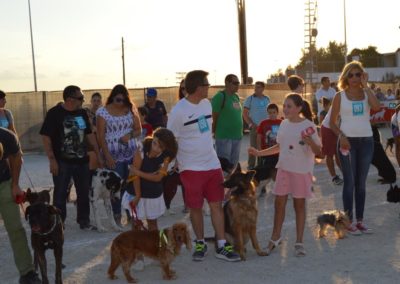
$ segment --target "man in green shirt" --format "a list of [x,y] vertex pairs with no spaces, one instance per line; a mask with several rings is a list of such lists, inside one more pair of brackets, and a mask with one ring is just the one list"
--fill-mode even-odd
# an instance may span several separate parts
[[242,106],[237,92],[239,88],[240,82],[237,76],[233,74],[230,74],[225,77],[225,89],[216,93],[216,94],[212,99],[213,131],[216,143],[216,151],[219,158],[225,158],[235,166],[239,161],[240,149],[241,141],[243,134]]

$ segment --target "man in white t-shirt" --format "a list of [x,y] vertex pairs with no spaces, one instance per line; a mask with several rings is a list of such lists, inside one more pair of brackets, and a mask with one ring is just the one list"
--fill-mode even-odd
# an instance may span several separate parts
[[224,215],[222,207],[222,202],[224,198],[223,177],[221,166],[213,146],[212,131],[212,109],[210,101],[207,99],[208,95],[208,90],[210,85],[207,78],[208,73],[200,70],[196,70],[188,73],[185,79],[185,87],[188,94],[186,98],[181,99],[172,110],[168,119],[167,128],[173,132],[178,142],[178,147],[177,160],[180,173],[180,178],[185,190],[185,204],[190,210],[191,223],[196,237],[196,241],[195,250],[192,257],[194,261],[203,261],[208,250],[204,238],[204,223],[202,210],[204,199],[208,202],[210,209],[212,222],[216,235],[217,247],[215,257],[229,261],[240,261],[239,255],[233,251],[233,246],[226,242],[224,228]]
[[320,113],[323,109],[322,102],[322,97],[324,97],[330,100],[332,100],[334,97],[336,93],[335,88],[334,90],[331,86],[330,88],[330,79],[327,77],[322,77],[321,80],[321,88],[316,92],[315,96],[318,103],[318,110],[317,117],[319,117]]

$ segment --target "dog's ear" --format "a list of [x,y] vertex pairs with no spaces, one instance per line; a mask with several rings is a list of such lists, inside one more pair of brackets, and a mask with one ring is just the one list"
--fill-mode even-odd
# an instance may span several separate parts
[[248,172],[247,170],[246,177],[246,182],[248,183],[252,182],[251,181],[254,177],[256,173],[257,172],[253,170],[249,170]]
[[48,210],[49,214],[53,215],[60,214],[61,214],[61,210],[56,207],[52,205],[48,205]]
[[25,220],[28,221],[30,213],[31,207],[32,206],[28,206],[25,211]]
[[174,233],[174,229],[175,228],[171,227],[169,229],[168,227],[167,234],[168,243],[166,245],[174,249],[175,252],[176,249],[176,244],[177,246],[175,239]]
[[241,167],[240,163],[237,163],[236,167],[234,172],[236,173],[240,173],[241,171]]

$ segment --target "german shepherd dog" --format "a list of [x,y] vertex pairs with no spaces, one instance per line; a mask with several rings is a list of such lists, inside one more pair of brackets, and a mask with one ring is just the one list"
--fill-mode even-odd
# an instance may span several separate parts
[[225,219],[225,234],[228,242],[233,243],[235,248],[239,253],[241,260],[246,260],[245,246],[250,238],[254,248],[259,256],[265,256],[268,254],[261,250],[256,234],[257,232],[256,228],[258,213],[257,200],[253,178],[256,172],[251,170],[246,172],[241,170],[240,164],[238,164],[236,168],[226,179],[222,185],[232,191],[229,199],[223,207]]

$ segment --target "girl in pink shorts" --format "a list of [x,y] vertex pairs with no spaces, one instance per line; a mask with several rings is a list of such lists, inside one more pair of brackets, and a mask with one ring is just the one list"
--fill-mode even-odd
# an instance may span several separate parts
[[315,155],[321,155],[321,144],[317,134],[316,128],[312,120],[312,115],[308,102],[303,100],[300,95],[293,93],[286,96],[283,107],[283,111],[286,119],[282,122],[277,135],[277,144],[267,149],[259,151],[252,147],[249,148],[249,154],[256,156],[267,156],[279,153],[279,159],[276,168],[278,169],[276,179],[275,187],[273,191],[275,198],[275,205],[274,226],[272,235],[267,248],[268,254],[281,243],[281,231],[285,216],[285,209],[289,193],[293,198],[296,217],[296,231],[297,237],[295,245],[295,256],[305,256],[306,253],[303,244],[303,238],[305,223],[305,199],[313,196],[311,188],[312,184],[312,173],[314,166],[314,161]]

